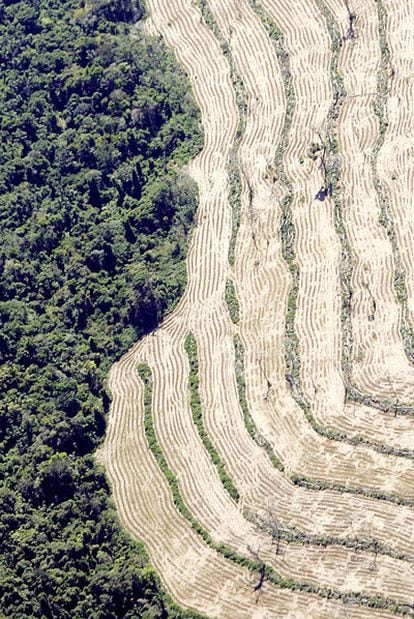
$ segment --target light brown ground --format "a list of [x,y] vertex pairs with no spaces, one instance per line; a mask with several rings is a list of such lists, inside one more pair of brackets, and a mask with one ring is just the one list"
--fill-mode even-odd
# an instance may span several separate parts
[[[170,592],[183,605],[216,617],[387,617],[386,612],[325,601],[318,596],[278,589],[267,582],[257,602],[253,587],[257,578],[207,547],[174,507],[168,485],[147,446],[143,428],[142,384],[136,373],[136,363],[146,361],[153,371],[153,417],[158,439],[188,508],[214,538],[249,557],[251,547],[283,575],[344,591],[365,591],[410,601],[412,564],[367,552],[356,552],[336,546],[322,547],[283,544],[277,556],[269,538],[244,518],[243,509],[272,515],[281,522],[310,533],[374,538],[414,557],[413,509],[333,491],[313,492],[291,485],[290,472],[414,497],[412,461],[321,437],[311,428],[294,399],[285,378],[285,316],[291,277],[282,256],[279,229],[283,188],[278,179],[269,180],[268,170],[281,137],[286,103],[281,72],[271,39],[247,0],[208,0],[222,37],[229,45],[236,73],[243,81],[247,106],[246,126],[237,158],[243,182],[241,223],[237,241],[234,277],[241,308],[240,327],[232,326],[224,299],[225,280],[229,277],[228,250],[231,231],[231,210],[228,199],[228,159],[238,123],[238,112],[228,63],[215,37],[203,22],[195,2],[188,0],[148,0],[149,30],[162,35],[188,73],[202,113],[206,147],[188,168],[200,187],[200,205],[188,259],[188,286],[178,308],[153,335],[142,340],[113,368],[109,383],[114,396],[102,458],[106,464],[120,516],[128,530],[145,542],[152,561]],[[284,34],[290,58],[296,105],[284,162],[294,190],[292,211],[296,234],[295,247],[300,274],[295,328],[299,337],[302,387],[319,422],[396,447],[410,447],[414,420],[391,417],[372,408],[345,405],[341,359],[340,287],[341,247],[334,223],[332,202],[313,199],[322,183],[321,167],[306,156],[307,149],[324,123],[332,100],[330,77],[331,41],[323,18],[314,0],[263,0],[263,6]],[[375,88],[379,59],[378,29],[374,0],[351,2],[358,19],[358,39],[342,47],[339,66],[348,92],[337,127],[343,166],[344,223],[353,249],[353,329],[358,358],[353,360],[353,381],[365,392],[381,397],[390,390],[383,377],[387,376],[408,403],[413,370],[405,356],[398,328],[401,310],[394,297],[392,246],[378,223],[378,203],[368,163],[378,129],[369,96],[353,96]],[[192,422],[188,396],[188,363],[182,343],[190,329],[198,343],[200,388],[205,426],[241,495],[239,506],[229,498]],[[245,429],[235,384],[233,337],[239,331],[246,348],[246,381],[250,411],[260,431],[267,437],[286,466],[284,475],[276,470]],[[391,15],[389,38],[396,64],[405,50],[392,39],[399,35],[405,10],[389,0],[386,5]],[[400,117],[390,129],[381,152],[383,176],[387,176],[387,152],[394,148],[404,124]],[[410,216],[401,195],[387,185],[394,211],[407,220]],[[342,29],[346,28],[346,14],[340,0],[329,0],[329,6]],[[377,303],[376,321],[368,321],[366,276]],[[402,230],[398,239],[407,270],[412,256]],[[401,86],[401,97],[409,106],[411,89]]]

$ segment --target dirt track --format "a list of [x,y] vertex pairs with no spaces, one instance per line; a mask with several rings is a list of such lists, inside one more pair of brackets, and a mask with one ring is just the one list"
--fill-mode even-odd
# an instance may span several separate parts
[[[111,369],[110,382],[113,398],[106,442],[102,452],[121,519],[131,533],[142,539],[167,588],[179,603],[214,617],[388,617],[394,613],[367,607],[365,593],[412,604],[414,565],[414,507],[394,503],[413,499],[413,418],[374,408],[369,397],[387,403],[414,405],[414,368],[406,355],[403,326],[414,324],[413,222],[410,210],[412,62],[400,40],[411,35],[408,2],[383,1],[389,19],[385,21],[375,0],[352,0],[349,4],[355,23],[355,36],[347,38],[350,17],[342,1],[284,0],[209,0],[202,13],[196,0],[147,0],[150,32],[162,35],[188,73],[202,115],[206,146],[188,168],[198,184],[200,204],[188,259],[188,285],[180,304],[157,331],[140,342]],[[148,445],[144,427],[143,384],[137,373],[137,363],[146,363],[152,371],[152,418],[159,445],[177,481],[183,502],[213,541],[209,547],[174,505],[168,482]],[[230,497],[193,421],[188,387],[189,361],[183,342],[190,331],[197,341],[199,390],[204,427],[240,496],[238,504]],[[236,382],[235,334],[243,340],[247,402],[253,422],[285,466],[277,470],[246,428]],[[216,549],[219,543],[248,558],[265,562],[285,579],[285,589],[265,579],[259,595],[254,590],[260,575],[229,560]],[[328,162],[340,162],[332,195],[314,198],[324,185],[323,146],[336,138],[337,152],[327,150]],[[240,323],[232,324],[224,293],[227,279],[233,279],[240,308]],[[337,483],[333,490],[310,490],[293,484],[293,474],[322,483]],[[339,598],[350,591],[360,594],[354,605],[343,599],[325,600],[317,588],[331,587]],[[229,249],[235,209],[240,208],[234,267],[229,262]],[[252,514],[277,525],[279,540],[252,522]],[[403,269],[407,295],[398,295],[395,285],[395,269]],[[288,257],[281,227],[292,235],[292,255]],[[235,166],[241,181],[240,206],[234,194]],[[338,98],[335,93],[336,70],[343,81],[344,93]],[[369,497],[372,492],[393,493],[393,502]],[[369,399],[363,404],[350,400],[353,388]],[[312,585],[313,594],[298,590],[293,581]],[[384,36],[390,49],[390,64],[384,64]],[[388,228],[379,222],[385,207],[391,222]],[[389,76],[384,91],[377,76]],[[342,44],[335,43],[333,28],[339,31]],[[294,539],[279,533],[294,529]],[[381,109],[389,121],[382,129]],[[352,485],[354,493],[340,491]]]

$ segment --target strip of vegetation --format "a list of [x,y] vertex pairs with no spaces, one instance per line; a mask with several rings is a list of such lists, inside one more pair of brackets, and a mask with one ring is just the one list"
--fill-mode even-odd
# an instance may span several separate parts
[[[178,510],[185,519],[190,523],[192,527],[203,539],[208,545],[212,545],[213,542],[207,531],[203,528],[193,516],[183,500],[179,488],[178,481],[172,470],[170,469],[157,439],[153,422],[152,411],[152,377],[150,367],[144,363],[140,363],[137,367],[138,373],[144,384],[144,426],[145,434],[149,447],[166,479],[172,493],[173,501]],[[195,614],[192,616],[203,619],[203,615]]]
[[397,551],[385,544],[380,543],[377,539],[371,538],[359,538],[355,535],[354,537],[340,537],[329,535],[323,535],[309,534],[290,526],[288,527],[279,521],[270,514],[268,518],[264,518],[253,512],[244,512],[245,518],[254,523],[260,529],[267,532],[272,538],[276,546],[282,540],[288,543],[293,543],[303,545],[319,546],[325,548],[328,546],[337,546],[347,548],[351,550],[371,552],[375,555],[386,555],[398,560],[414,563],[414,556],[404,552]]
[[243,343],[237,334],[234,339],[235,355],[235,371],[239,402],[241,407],[245,426],[249,434],[253,439],[266,453],[273,466],[280,471],[284,471],[284,465],[277,456],[268,440],[259,432],[250,412],[247,400],[246,393],[244,357],[245,353]]
[[[274,156],[274,166],[277,178],[281,181],[285,189],[284,197],[281,202],[280,235],[282,246],[282,254],[288,265],[293,282],[298,279],[298,270],[295,261],[294,241],[295,235],[291,212],[291,206],[293,199],[293,185],[285,170],[284,157],[289,141],[289,135],[296,103],[290,68],[289,57],[285,47],[283,34],[261,5],[255,0],[248,1],[266,28],[269,36],[273,43],[277,59],[279,63],[285,91],[285,116],[279,143]],[[290,326],[292,316],[288,316],[286,320]],[[294,302],[289,298],[288,307]],[[296,288],[294,283],[292,289]]]
[[176,301],[185,286],[187,241],[197,203],[196,185],[176,171],[202,146],[197,109],[185,75],[159,40],[147,38],[135,22],[143,16],[143,7],[137,0],[78,0],[8,0],[0,3],[0,61],[3,81],[0,91],[0,215],[2,240],[0,254],[0,480],[0,614],[9,617],[91,617],[182,617],[184,611],[176,608],[164,593],[142,545],[132,540],[120,527],[102,469],[95,462],[94,453],[104,437],[109,398],[103,386],[109,366],[145,332],[151,330]]
[[188,358],[190,366],[189,382],[190,394],[190,403],[193,420],[196,426],[203,444],[217,469],[220,479],[225,489],[235,501],[239,501],[239,493],[225,466],[207,432],[204,426],[202,408],[199,390],[197,344],[193,335],[190,333],[186,336],[185,343],[185,348]]
[[144,427],[149,446],[161,470],[165,476],[171,490],[174,503],[181,514],[201,537],[207,545],[232,562],[247,568],[249,571],[258,573],[260,588],[266,580],[279,588],[312,593],[326,599],[340,600],[346,604],[366,606],[370,608],[386,609],[403,616],[414,616],[413,608],[406,604],[381,596],[368,595],[358,592],[342,592],[329,587],[323,587],[302,581],[297,581],[289,577],[284,577],[273,568],[260,559],[259,554],[253,560],[235,551],[227,545],[214,542],[209,533],[191,513],[181,495],[177,479],[169,467],[161,448],[157,440],[152,419],[152,394],[151,371],[147,365],[141,363],[138,367],[138,372],[144,383],[145,388],[144,403],[145,407],[144,420]]
[[233,280],[227,279],[225,287],[225,298],[231,319],[234,324],[238,324],[240,317],[240,309],[238,300]]
[[[233,60],[228,43],[223,36],[206,0],[197,0],[201,13],[206,24],[210,29],[221,47],[222,51],[228,62],[230,71],[230,75],[235,95],[239,118],[238,126],[229,155],[228,165],[229,175],[229,200],[232,210],[232,228],[228,254],[229,263],[233,267],[235,258],[235,248],[241,217],[241,203],[242,187],[238,154],[241,141],[245,130],[247,107],[243,82],[236,72]],[[250,202],[249,206],[251,206],[253,196],[248,185]],[[252,234],[254,239],[254,231],[252,226]],[[251,211],[249,217],[253,217]]]
[[317,491],[330,490],[341,493],[345,493],[357,495],[367,498],[390,502],[398,505],[402,505],[410,507],[414,507],[414,499],[402,497],[394,493],[390,493],[362,488],[348,484],[347,485],[323,480],[312,480],[307,477],[295,474],[291,476],[293,484]]
[[[279,145],[275,153],[274,162],[276,175],[282,182],[285,188],[285,194],[281,202],[280,235],[282,250],[282,255],[288,267],[291,277],[291,286],[289,292],[285,323],[285,358],[287,370],[286,378],[295,396],[298,394],[298,389],[300,369],[298,351],[299,343],[295,329],[296,300],[298,292],[299,270],[296,262],[295,249],[295,229],[293,224],[291,207],[294,193],[292,181],[286,173],[284,163],[284,154],[288,145],[289,135],[296,103],[288,54],[285,47],[283,34],[264,9],[254,0],[249,0],[250,4],[266,27],[270,38],[273,42],[276,54],[281,70],[285,90],[286,108],[284,124]],[[300,406],[304,402],[300,398]]]
[[[396,297],[401,307],[402,314],[400,330],[406,354],[410,361],[414,362],[414,330],[408,318],[406,276],[401,258],[394,227],[390,213],[390,207],[389,200],[379,177],[377,168],[378,154],[384,143],[386,130],[388,126],[388,119],[386,102],[389,90],[390,56],[387,40],[387,17],[384,5],[382,0],[377,0],[376,4],[378,17],[381,58],[381,63],[377,78],[377,94],[374,106],[374,110],[379,122],[379,136],[375,146],[371,163],[375,188],[378,196],[381,211],[379,222],[385,229],[392,248],[395,263],[394,280],[394,285]],[[413,412],[414,407],[410,407]]]
[[174,503],[181,514],[191,525],[194,530],[201,535],[204,541],[209,545],[214,544],[210,536],[195,519],[182,498],[179,488],[178,480],[173,472],[169,467],[157,438],[153,422],[152,409],[152,378],[151,371],[148,365],[140,363],[137,368],[138,373],[144,384],[144,428],[149,447],[165,477],[171,489]]
[[343,337],[342,346],[342,369],[346,384],[350,383],[351,371],[351,361],[353,353],[352,321],[351,314],[351,300],[352,294],[351,281],[352,269],[351,265],[352,251],[343,220],[343,207],[339,188],[340,170],[340,159],[338,155],[338,146],[336,126],[342,104],[346,95],[343,79],[338,70],[339,53],[344,43],[337,28],[331,12],[321,0],[316,0],[323,16],[331,39],[332,54],[331,61],[331,75],[333,90],[333,101],[328,114],[327,123],[328,149],[326,168],[327,177],[331,186],[331,197],[334,207],[334,219],[335,229],[341,244],[342,249],[340,271],[340,282],[342,299],[341,320]]
[[[380,400],[373,397],[364,395],[352,388],[347,387],[347,390],[350,389],[350,394],[347,398],[348,401],[352,401],[356,403],[360,403],[382,411],[388,413],[392,413],[396,416],[414,416],[414,410],[411,406],[400,404],[396,404],[395,402]],[[397,400],[397,396],[395,394],[395,400]]]
[[[231,162],[230,169],[230,176],[234,179],[238,176],[238,183],[241,182],[237,160],[238,149],[243,133],[247,108],[242,80],[236,73],[233,60],[227,43],[223,37],[209,8],[204,0],[198,0],[206,23],[214,33],[220,44],[224,53],[228,59],[240,118],[238,130],[230,157]],[[264,448],[272,464],[279,470],[284,471],[284,466],[274,452],[270,444],[258,431],[250,414],[246,397],[246,390],[244,378],[244,350],[240,337],[235,337],[236,363],[236,377],[239,399],[243,414],[246,429],[258,445]],[[238,190],[234,186],[230,193],[233,206],[233,230],[229,253],[230,264],[234,264],[234,249],[240,218],[240,184]],[[233,282],[229,279],[226,283],[226,299],[232,321],[236,324],[239,320],[239,305]],[[284,135],[288,132],[291,122],[292,114],[288,108],[285,123]],[[287,142],[280,144],[278,153],[283,157],[283,151]],[[251,207],[253,196],[251,190],[248,185],[249,193],[249,208]],[[293,89],[291,95],[293,96]]]

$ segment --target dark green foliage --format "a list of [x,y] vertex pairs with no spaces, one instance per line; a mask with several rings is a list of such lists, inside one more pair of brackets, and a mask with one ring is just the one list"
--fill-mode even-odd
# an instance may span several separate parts
[[201,145],[197,113],[185,79],[159,41],[147,39],[132,22],[143,16],[142,6],[136,1],[81,0],[8,0],[0,6],[0,61],[2,80],[0,91],[0,210],[1,232],[0,263],[0,478],[4,481],[0,491],[0,615],[8,617],[144,617],[183,616],[161,591],[142,547],[128,539],[119,527],[109,497],[107,482],[92,457],[103,437],[109,400],[103,384],[110,364],[142,334],[152,329],[184,289],[186,247],[197,199],[193,184],[176,171]]

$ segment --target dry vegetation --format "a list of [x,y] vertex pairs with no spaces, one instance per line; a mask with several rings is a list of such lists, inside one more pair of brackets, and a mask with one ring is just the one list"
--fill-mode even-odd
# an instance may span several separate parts
[[142,539],[167,588],[180,604],[212,617],[359,617],[414,616],[412,580],[414,575],[413,394],[414,374],[409,340],[414,318],[414,224],[411,201],[413,190],[412,98],[414,7],[406,0],[147,0],[150,31],[163,37],[189,75],[203,118],[206,145],[189,170],[199,186],[198,220],[188,257],[188,286],[180,304],[160,328],[140,342],[112,368],[110,379],[113,400],[105,449],[103,453],[121,519],[130,532]]

